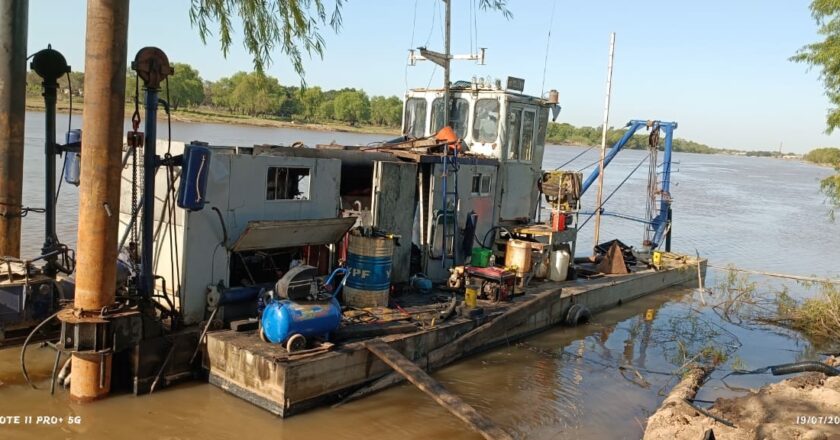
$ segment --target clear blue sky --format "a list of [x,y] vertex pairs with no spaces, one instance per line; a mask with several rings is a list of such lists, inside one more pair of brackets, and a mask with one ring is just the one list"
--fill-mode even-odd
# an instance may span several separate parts
[[[816,146],[840,146],[840,134],[824,135],[825,112],[829,105],[816,72],[787,60],[802,45],[817,40],[816,26],[808,11],[809,0],[605,1],[556,1],[553,25],[549,26],[555,0],[510,0],[511,21],[494,12],[478,13],[478,46],[487,47],[487,66],[458,61],[453,67],[453,79],[468,79],[475,75],[502,78],[511,75],[526,78],[526,92],[536,94],[541,92],[547,32],[552,28],[545,86],[559,90],[563,111],[558,120],[578,125],[599,126],[602,118],[609,32],[617,32],[611,125],[619,126],[630,119],[658,119],[679,121],[678,135],[714,146],[744,149],[776,149],[782,141],[785,151],[804,152]],[[358,0],[346,2],[343,27],[339,34],[323,30],[327,45],[324,58],[306,60],[307,83],[327,88],[358,87],[373,95],[402,95],[406,87],[440,84],[443,75],[429,63],[406,68],[407,49],[421,45],[442,50],[442,2],[436,0]],[[129,59],[143,46],[159,46],[175,61],[189,63],[198,69],[204,78],[213,80],[253,66],[238,36],[226,60],[214,38],[204,46],[189,21],[187,0],[134,0],[130,6]],[[64,53],[74,70],[81,70],[84,61],[85,1],[78,0],[56,1],[31,0],[30,5],[29,52],[33,52],[49,43]],[[453,0],[453,53],[470,51],[470,0]],[[301,83],[280,51],[268,71],[287,86]]]

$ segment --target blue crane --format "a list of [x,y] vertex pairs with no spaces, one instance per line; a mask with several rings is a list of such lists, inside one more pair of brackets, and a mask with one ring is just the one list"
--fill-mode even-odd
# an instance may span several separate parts
[[[619,141],[614,144],[606,154],[604,160],[605,169],[639,129],[646,128],[655,131],[661,130],[665,133],[664,152],[660,183],[657,193],[659,200],[659,210],[645,221],[653,234],[650,245],[652,249],[658,247],[661,243],[669,227],[671,202],[670,191],[670,184],[672,149],[673,132],[677,127],[677,122],[672,122],[632,120],[626,125],[627,130]],[[600,167],[596,167],[583,183],[581,194],[585,193],[590,186],[596,181],[600,172]],[[603,206],[599,209],[603,212]]]

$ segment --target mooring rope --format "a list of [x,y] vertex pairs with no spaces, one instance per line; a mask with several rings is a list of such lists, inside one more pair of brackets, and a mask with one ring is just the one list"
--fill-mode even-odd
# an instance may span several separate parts
[[723,271],[732,271],[772,277],[788,279],[800,281],[821,283],[828,284],[840,284],[840,279],[813,277],[779,273],[752,270],[730,266],[720,266],[709,264],[707,264],[707,267]]

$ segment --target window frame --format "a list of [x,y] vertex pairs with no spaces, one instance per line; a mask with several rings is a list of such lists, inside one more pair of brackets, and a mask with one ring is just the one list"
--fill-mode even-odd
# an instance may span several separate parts
[[[483,197],[490,196],[492,192],[492,175],[484,173],[474,173],[472,177],[471,184],[471,188],[470,195],[476,197]],[[476,187],[476,179],[478,179],[478,191],[475,191]]]
[[[313,198],[313,190],[312,186],[313,178],[313,167],[309,166],[277,166],[271,165],[266,167],[265,180],[265,194],[264,198],[265,202],[310,202]],[[279,187],[278,182],[278,176],[281,169],[286,169],[286,187],[285,191],[288,195],[290,185],[288,185],[290,175],[289,170],[307,170],[306,174],[299,174],[298,186],[301,181],[300,177],[308,177],[308,183],[306,192],[302,192],[299,185],[297,190],[302,193],[294,197],[278,198],[277,193]],[[273,170],[276,170],[274,177],[274,198],[269,198],[269,178]],[[295,198],[303,194],[307,198]]]
[[[403,114],[404,119],[403,124],[403,131],[405,135],[409,135],[416,138],[420,138],[426,136],[426,130],[428,119],[428,111],[429,105],[428,100],[424,97],[410,97],[406,99]],[[420,130],[421,132],[419,136],[414,135],[414,125],[411,126],[412,130],[408,131],[409,116],[408,118],[409,103],[418,101],[422,102],[422,112],[413,111],[414,116],[422,115],[422,120]]]
[[[526,104],[517,102],[508,103],[506,114],[508,119],[506,130],[507,158],[506,160],[510,162],[533,163],[536,144],[538,142],[540,121],[539,122],[540,108]],[[525,139],[525,119],[527,113],[533,115],[530,131],[530,147],[527,151],[528,155],[527,159],[523,157],[523,142]],[[514,122],[519,132],[514,137],[511,129]]]

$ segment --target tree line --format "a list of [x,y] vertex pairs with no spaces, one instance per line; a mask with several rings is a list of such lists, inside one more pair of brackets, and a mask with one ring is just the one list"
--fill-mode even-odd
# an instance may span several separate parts
[[804,157],[804,159],[810,162],[818,164],[829,165],[840,167],[840,149],[836,148],[818,148],[808,152]]
[[[173,63],[175,71],[162,86],[161,97],[167,100],[173,110],[193,110],[308,123],[322,123],[335,122],[353,125],[369,125],[398,128],[402,118],[402,100],[396,96],[368,96],[363,90],[348,88],[333,90],[324,90],[320,87],[283,86],[277,78],[258,72],[239,72],[215,81],[204,80],[195,68],[186,63]],[[601,140],[601,127],[577,127],[567,123],[549,123],[545,139],[550,143],[580,145],[599,145]],[[83,99],[84,73],[73,72],[68,76],[59,80],[60,97],[67,98],[71,90],[76,99]],[[710,154],[728,152],[689,140],[675,138],[672,143],[674,151]],[[129,71],[126,80],[126,103],[132,104],[137,93],[142,103],[142,86],[138,88],[137,79],[133,72]],[[625,148],[632,149],[648,149],[648,137],[647,133],[639,133],[629,140]],[[33,96],[41,94],[41,81],[34,72],[30,72],[27,84],[27,92]],[[610,127],[607,136],[608,145],[613,145],[624,135],[625,130]]]
[[[567,123],[549,123],[546,135],[546,142],[557,144],[584,145],[589,146],[601,144],[602,127],[577,127]],[[730,150],[717,149],[704,144],[675,137],[672,141],[672,151],[708,154],[723,153],[730,152]],[[626,142],[625,149],[647,149],[649,144],[647,133],[638,133]],[[625,133],[625,129],[618,129],[610,127],[607,133],[607,143],[608,147],[613,145],[619,141]],[[660,149],[664,148],[664,138],[660,142]]]
[[[169,77],[162,87],[161,98],[166,99],[173,110],[200,110],[273,119],[311,123],[337,122],[353,125],[370,125],[386,127],[400,127],[403,100],[396,96],[369,96],[362,90],[351,88],[336,90],[324,90],[320,87],[283,86],[277,78],[258,72],[241,72],[213,81],[203,79],[198,71],[188,64],[173,63],[175,73]],[[68,76],[59,80],[59,99],[68,99],[71,92],[75,99],[83,100],[84,73],[73,72]],[[130,70],[126,78],[126,103],[133,103],[137,93],[142,104],[142,84],[138,89],[137,78]],[[27,79],[27,95],[41,96],[41,79],[33,72],[29,72]]]

